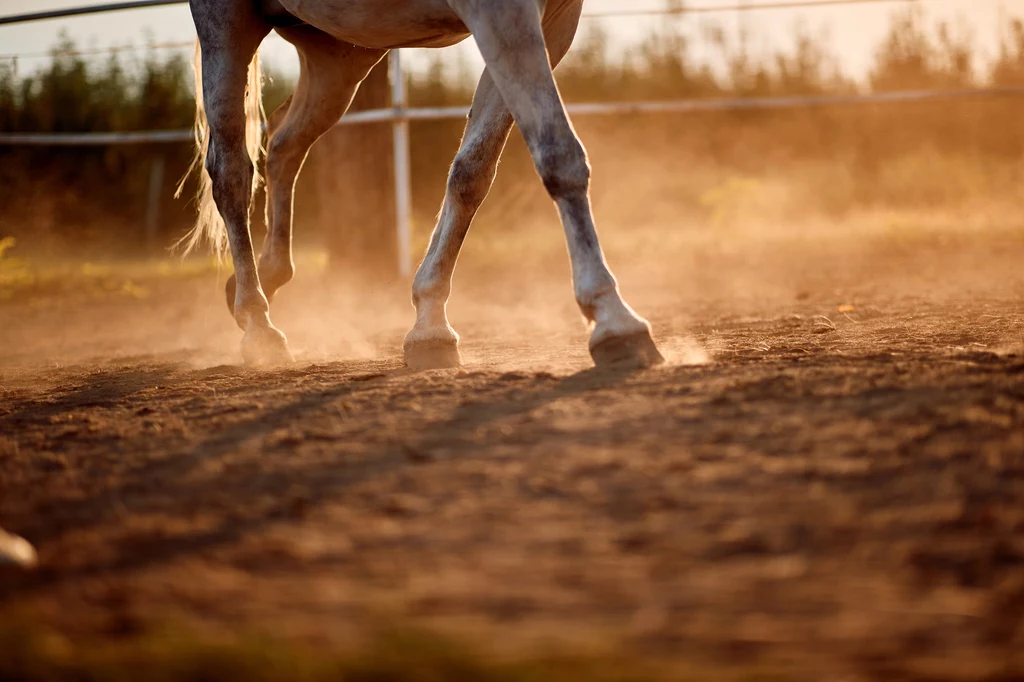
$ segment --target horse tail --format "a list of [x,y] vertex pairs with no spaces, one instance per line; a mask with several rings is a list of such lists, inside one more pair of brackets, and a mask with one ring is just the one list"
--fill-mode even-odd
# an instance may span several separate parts
[[[203,92],[201,46],[197,40],[195,51],[194,69],[196,113],[193,127],[195,144],[195,153],[189,168],[179,183],[174,197],[180,197],[188,179],[194,172],[198,173],[198,185],[195,201],[197,209],[197,219],[193,228],[176,245],[185,257],[203,242],[207,243],[217,256],[221,257],[228,246],[227,229],[214,200],[212,179],[207,168],[207,159],[210,141],[210,128],[204,105]],[[251,195],[255,194],[262,180],[259,170],[260,157],[264,154],[263,134],[266,124],[266,116],[263,104],[263,76],[258,49],[249,63],[244,105],[246,150],[254,168]]]

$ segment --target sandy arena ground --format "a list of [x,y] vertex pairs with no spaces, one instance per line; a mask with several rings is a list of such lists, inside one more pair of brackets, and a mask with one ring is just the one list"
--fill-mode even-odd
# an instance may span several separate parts
[[139,637],[170,620],[206,633],[262,631],[285,640],[344,644],[381,618],[471,639],[497,654],[522,657],[539,650],[617,650],[714,679],[753,668],[793,680],[1024,680],[1024,229],[974,231],[961,227],[839,235],[822,230],[779,239],[731,236],[665,245],[656,234],[610,241],[609,254],[630,303],[651,320],[670,365],[638,374],[591,369],[556,230],[538,258],[500,259],[501,244],[471,248],[457,277],[451,319],[464,338],[464,369],[413,373],[401,367],[400,340],[412,318],[404,285],[367,293],[308,268],[274,301],[273,318],[289,335],[299,360],[291,368],[259,372],[242,366],[215,272],[93,267],[66,281],[17,289],[0,302],[0,524],[36,543],[41,569],[0,582],[0,621],[48,628],[75,642]]

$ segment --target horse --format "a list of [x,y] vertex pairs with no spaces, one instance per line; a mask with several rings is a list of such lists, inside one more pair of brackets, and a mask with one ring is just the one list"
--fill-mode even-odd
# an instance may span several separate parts
[[[645,368],[665,362],[652,338],[650,325],[625,302],[599,244],[589,194],[591,169],[587,153],[571,125],[552,72],[571,46],[579,25],[584,0],[189,0],[198,38],[196,66],[196,156],[192,167],[200,173],[196,225],[183,240],[186,253],[205,241],[220,253],[229,248],[235,271],[225,285],[229,309],[242,332],[242,358],[251,365],[275,365],[293,361],[285,335],[272,324],[268,308],[276,291],[293,277],[292,216],[294,185],[311,145],[343,117],[360,83],[391,49],[410,47],[446,47],[474,37],[485,62],[458,152],[450,168],[442,210],[411,287],[416,322],[404,340],[405,365],[417,369],[459,367],[459,336],[448,322],[446,308],[456,261],[475,214],[491,188],[499,159],[513,124],[522,132],[540,179],[557,208],[568,245],[575,299],[592,329],[588,346],[595,365]],[[272,30],[296,47],[301,71],[294,91],[281,107],[266,118],[262,109],[259,46]],[[264,127],[268,233],[257,263],[248,226],[250,206],[258,184]]]

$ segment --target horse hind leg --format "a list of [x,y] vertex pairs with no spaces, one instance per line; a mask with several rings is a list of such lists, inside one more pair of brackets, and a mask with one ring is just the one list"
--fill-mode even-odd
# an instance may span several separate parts
[[[257,267],[260,281],[269,304],[272,300],[274,294],[279,287],[289,280],[291,276],[274,286],[282,277],[275,277],[275,273],[265,271],[261,262]],[[275,131],[279,129],[285,118],[290,107],[293,98],[291,94],[269,117],[267,123],[267,134],[268,138],[272,137]],[[225,289],[227,306],[233,316],[237,290],[236,277],[233,273],[227,280]],[[268,241],[272,230],[268,206],[266,222],[268,226]],[[264,253],[268,244],[264,242]]]
[[[304,26],[277,30],[296,47],[300,58],[300,77],[294,93],[271,117],[268,123],[268,146],[266,166],[267,188],[267,219],[268,231],[258,263],[259,278],[266,296],[270,302],[277,290],[292,279],[294,272],[292,246],[293,224],[293,198],[295,183],[312,145],[340,119],[348,108],[359,84],[387,52],[364,49],[339,41],[312,27]],[[227,297],[230,308],[234,298],[235,279],[228,279]]]
[[242,13],[223,22],[223,17],[204,15],[218,10],[210,3],[193,2],[192,7],[202,50],[203,95],[209,127],[209,147],[206,159],[206,167],[212,182],[213,197],[226,229],[237,282],[236,293],[232,312],[237,324],[245,333],[242,342],[242,356],[248,364],[278,364],[292,360],[286,338],[270,321],[268,302],[261,287],[252,246],[249,221],[249,210],[252,198],[252,181],[255,170],[246,145],[246,117],[242,104],[245,100],[249,66],[263,38],[271,29],[254,14]]
[[[575,296],[582,313],[595,326],[588,345],[595,364],[646,367],[664,362],[651,337],[650,325],[632,310],[621,297],[616,280],[608,266],[601,249],[593,219],[589,195],[590,168],[586,153],[569,120],[554,80],[535,0],[508,0],[503,3],[482,3],[471,0],[449,0],[451,4],[473,33],[491,76],[524,136],[538,172],[549,194],[557,205],[569,248]],[[579,3],[568,3],[553,11],[578,11]]]
[[[462,363],[458,348],[459,337],[447,320],[446,304],[451,292],[451,281],[460,250],[476,213],[487,195],[495,177],[498,162],[514,121],[489,72],[485,70],[478,84],[462,143],[449,172],[447,189],[439,219],[425,256],[418,269],[413,284],[413,303],[417,312],[416,323],[404,341],[405,362],[410,368],[423,369],[453,367]],[[571,45],[579,17],[578,13],[557,16],[545,21],[544,30],[552,67],[557,66]]]

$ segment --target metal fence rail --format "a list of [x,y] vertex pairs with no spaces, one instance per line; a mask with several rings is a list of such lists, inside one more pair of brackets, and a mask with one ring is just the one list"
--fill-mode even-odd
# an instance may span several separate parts
[[178,129],[172,130],[137,131],[129,132],[56,133],[0,133],[0,146],[99,146],[148,143],[178,143],[191,141],[194,133],[190,130]]
[[[767,97],[667,100],[657,101],[576,103],[567,105],[567,110],[572,116],[720,112],[824,108],[828,107],[937,101],[970,100],[1024,96],[1024,86],[934,90],[916,90],[840,95],[775,96]],[[97,146],[150,143],[180,143],[194,141],[192,129],[167,130],[118,132],[42,133],[0,133],[0,146]],[[468,106],[448,107],[396,107],[355,112],[345,115],[335,126],[424,121],[465,119],[471,110]]]
[[0,17],[0,25],[69,17],[114,11],[148,8],[180,4],[186,4],[188,0],[134,0],[132,1],[70,8]]

